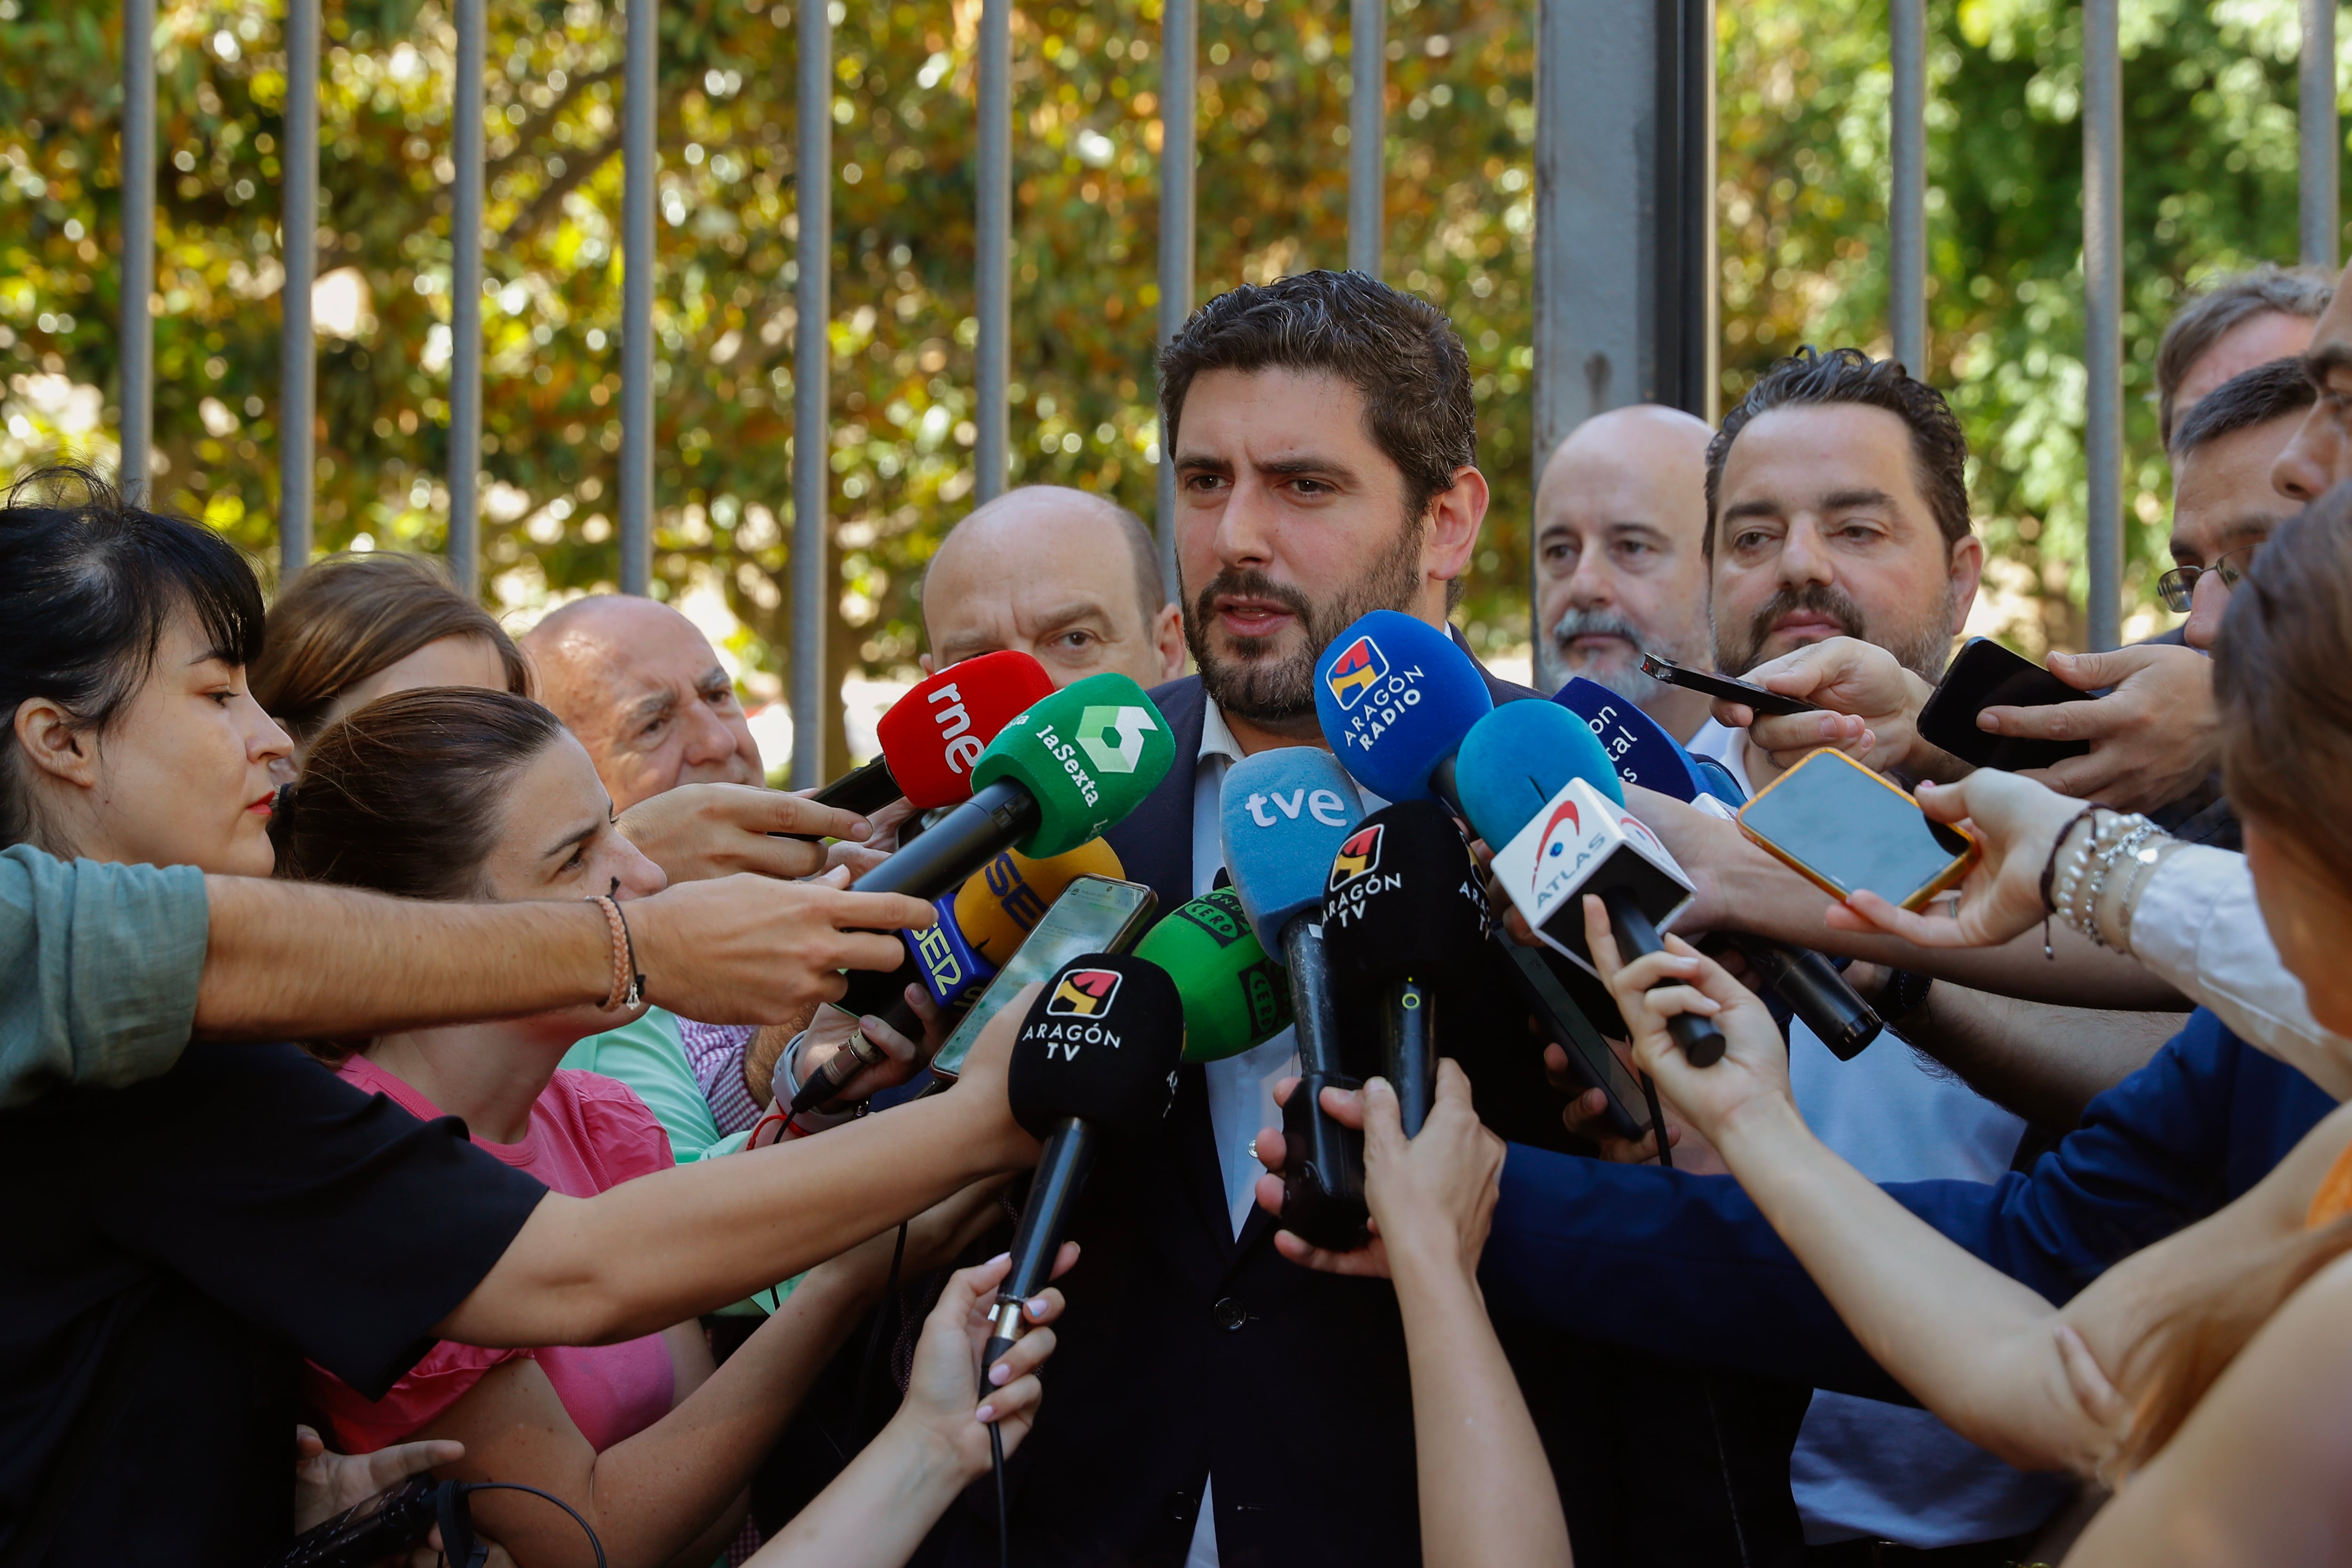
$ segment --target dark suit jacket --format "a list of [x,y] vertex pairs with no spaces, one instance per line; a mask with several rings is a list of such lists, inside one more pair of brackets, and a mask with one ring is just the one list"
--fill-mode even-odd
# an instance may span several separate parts
[[[1222,1568],[1341,1563],[1360,1568],[1420,1562],[1413,1436],[1403,1337],[1391,1286],[1310,1272],[1284,1259],[1271,1244],[1275,1225],[1261,1210],[1234,1237],[1201,1067],[1183,1068],[1171,1114],[1152,1138],[1108,1144],[1088,1183],[1072,1232],[1083,1257],[1063,1283],[1067,1298],[1039,1423],[1007,1468],[1013,1557],[1026,1568],[1182,1563],[1211,1475]],[[1150,693],[1172,729],[1177,762],[1144,804],[1106,836],[1131,878],[1154,888],[1163,914],[1192,897],[1192,804],[1206,700],[1199,677],[1185,678]],[[1558,1147],[1561,1100],[1545,1086],[1538,1055],[1503,984],[1475,988],[1503,1007],[1447,1012],[1446,1054],[1464,1056],[1489,1123]],[[996,1563],[992,1493],[984,1482],[942,1521],[930,1546],[958,1568]],[[1579,1405],[1596,1373],[1552,1335],[1538,1350],[1557,1393],[1575,1386]],[[1574,1449],[1625,1441],[1621,1423],[1601,1423]],[[1486,676],[1497,703],[1540,695]],[[1764,1466],[1786,1497],[1786,1444]],[[1699,1484],[1712,1486],[1720,1456],[1708,1445]],[[1647,1458],[1674,1469],[1678,1457],[1652,1450]]]

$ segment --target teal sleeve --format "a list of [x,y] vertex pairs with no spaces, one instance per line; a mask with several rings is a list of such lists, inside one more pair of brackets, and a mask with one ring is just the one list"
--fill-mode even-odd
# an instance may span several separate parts
[[195,868],[60,861],[27,846],[16,845],[0,853],[0,972],[10,979],[0,990],[0,1109],[27,1103],[50,1088],[69,1084],[117,1088],[164,1072],[176,1061],[192,1031],[209,931],[204,874]]
[[[578,1041],[559,1063],[562,1068],[593,1072],[621,1081],[639,1095],[668,1134],[676,1162],[683,1166],[742,1150],[751,1133],[745,1131],[722,1136],[687,1058],[675,1015],[653,1007],[635,1022]],[[722,1310],[729,1315],[773,1312],[796,1279]]]

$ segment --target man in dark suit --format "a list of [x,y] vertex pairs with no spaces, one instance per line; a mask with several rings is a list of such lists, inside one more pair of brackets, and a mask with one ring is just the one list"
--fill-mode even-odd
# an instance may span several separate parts
[[[1009,1468],[1013,1553],[1024,1566],[1126,1563],[1241,1568],[1304,1563],[1409,1563],[1420,1561],[1411,1412],[1402,1328],[1388,1284],[1313,1274],[1281,1258],[1255,1202],[1251,1138],[1275,1116],[1271,1091],[1297,1059],[1288,1031],[1249,1053],[1181,1073],[1174,1106],[1155,1137],[1105,1150],[1073,1228],[1083,1256],[1072,1275],[1045,1415]],[[1163,430],[1177,468],[1178,599],[1198,674],[1151,692],[1174,735],[1178,763],[1144,805],[1107,836],[1131,877],[1153,887],[1164,912],[1221,879],[1217,795],[1230,763],[1271,746],[1321,743],[1312,696],[1315,658],[1342,627],[1373,607],[1397,608],[1443,626],[1475,547],[1488,492],[1475,464],[1471,378],[1463,345],[1435,309],[1358,274],[1317,273],[1223,293],[1196,314],[1160,356]],[[1483,1090],[1509,1078],[1535,1122],[1560,1130],[1524,1018],[1511,1010],[1458,1032],[1502,1048],[1468,1064]],[[953,1564],[994,1562],[993,1496],[978,1488],[931,1543]],[[1537,695],[1487,676],[1496,702]]]

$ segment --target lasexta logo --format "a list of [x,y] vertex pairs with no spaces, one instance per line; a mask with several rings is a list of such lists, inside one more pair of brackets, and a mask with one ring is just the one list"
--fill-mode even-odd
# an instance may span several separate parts
[[1343,710],[1352,710],[1367,692],[1388,676],[1391,666],[1376,642],[1370,636],[1363,636],[1340,653],[1325,672],[1326,684]]
[[1345,840],[1335,856],[1327,891],[1336,890],[1351,881],[1370,874],[1378,868],[1385,825],[1377,823],[1363,827]]
[[1106,773],[1134,773],[1145,745],[1145,736],[1159,727],[1149,709],[1129,705],[1096,705],[1086,708],[1074,739],[1097,767]]
[[1046,1007],[1046,1016],[1097,1016],[1108,1010],[1124,978],[1118,971],[1103,969],[1075,970],[1063,976]]
[[[1564,801],[1554,810],[1546,824],[1539,840],[1530,877],[1530,888],[1541,880],[1548,868],[1548,862],[1564,854],[1569,841],[1581,832],[1580,812],[1573,798]],[[1559,832],[1564,824],[1566,828],[1565,836]]]

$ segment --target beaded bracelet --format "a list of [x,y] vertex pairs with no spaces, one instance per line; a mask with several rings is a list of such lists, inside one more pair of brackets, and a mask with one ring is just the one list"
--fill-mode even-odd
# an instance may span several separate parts
[[2101,825],[2084,858],[2088,877],[2077,876],[2084,890],[2078,906],[2070,906],[2067,914],[2069,923],[2100,947],[2113,949],[2097,922],[2097,912],[2115,864],[2161,831],[2143,815],[2118,815],[2112,823]]

